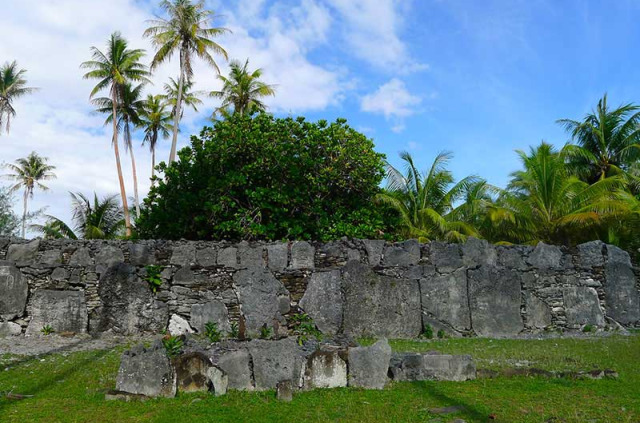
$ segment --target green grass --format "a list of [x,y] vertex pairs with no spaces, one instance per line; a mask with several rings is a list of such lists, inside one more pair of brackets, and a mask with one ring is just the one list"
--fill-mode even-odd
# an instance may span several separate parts
[[[223,397],[216,398],[206,393],[181,395],[174,399],[160,399],[139,403],[108,402],[104,400],[105,391],[114,388],[121,349],[110,351],[96,351],[32,358],[0,355],[0,391],[33,395],[35,397],[17,401],[0,398],[0,422],[7,422],[343,422],[449,422],[461,417],[468,422],[487,422],[489,414],[495,414],[496,422],[640,422],[640,335],[616,336],[605,338],[527,340],[450,339],[427,341],[391,341],[396,351],[422,351],[435,350],[452,353],[469,353],[477,359],[479,367],[500,369],[525,361],[531,366],[551,370],[582,370],[611,368],[619,372],[618,380],[573,380],[526,377],[487,379],[459,383],[449,382],[396,383],[381,391],[367,391],[348,388],[307,392],[296,395],[292,403],[278,403],[273,392],[254,393],[232,392]],[[466,410],[452,415],[438,416],[429,413],[430,408],[461,404]]]

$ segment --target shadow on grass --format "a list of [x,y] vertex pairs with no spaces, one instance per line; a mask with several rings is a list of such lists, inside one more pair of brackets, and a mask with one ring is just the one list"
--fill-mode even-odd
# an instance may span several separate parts
[[[455,406],[464,407],[461,411],[454,413],[479,422],[484,422],[488,420],[488,415],[476,407],[460,399],[445,393],[437,386],[439,382],[431,381],[421,381],[419,382],[410,382],[416,386],[417,386],[424,390],[426,395],[428,395],[443,404],[444,407]],[[443,417],[447,417],[445,414]]]

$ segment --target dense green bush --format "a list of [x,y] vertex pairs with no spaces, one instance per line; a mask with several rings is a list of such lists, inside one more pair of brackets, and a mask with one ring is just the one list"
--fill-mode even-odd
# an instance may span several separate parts
[[198,137],[192,137],[191,146],[179,152],[180,161],[169,167],[163,163],[158,168],[165,178],[157,179],[146,200],[144,210],[137,224],[140,237],[174,239],[308,239],[325,240],[346,237],[376,238],[385,236],[385,232],[397,222],[395,212],[375,205],[372,200],[380,191],[380,184],[385,174],[384,155],[376,152],[372,141],[348,126],[343,118],[329,125],[325,120],[313,123],[300,118],[277,119],[270,115],[262,114],[252,118],[236,115],[216,123],[214,128],[205,128]]

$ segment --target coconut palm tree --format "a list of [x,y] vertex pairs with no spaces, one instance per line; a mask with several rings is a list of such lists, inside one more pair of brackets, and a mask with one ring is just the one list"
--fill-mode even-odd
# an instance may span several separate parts
[[625,104],[611,110],[607,102],[607,94],[599,101],[595,110],[585,116],[582,121],[564,119],[557,121],[570,133],[574,144],[567,145],[565,154],[572,171],[583,180],[591,183],[605,178],[612,175],[623,173],[631,164],[640,159],[640,106],[632,104]]
[[223,114],[232,108],[234,113],[238,113],[244,115],[265,111],[267,107],[262,100],[264,97],[275,96],[275,86],[267,84],[259,80],[262,75],[262,69],[259,68],[253,71],[249,71],[248,66],[248,58],[243,65],[240,61],[232,61],[230,65],[231,67],[228,78],[218,74],[218,78],[223,84],[221,91],[212,91],[209,96],[222,100],[222,104],[215,110],[214,114]]
[[151,25],[144,33],[144,37],[150,37],[157,50],[151,65],[152,70],[171,58],[175,52],[179,53],[180,70],[176,106],[174,114],[173,136],[169,164],[175,161],[179,121],[182,114],[183,90],[185,83],[192,80],[193,74],[192,62],[195,55],[211,66],[219,73],[219,68],[211,53],[222,55],[227,60],[227,52],[212,39],[229,31],[221,27],[209,27],[209,23],[215,16],[212,12],[205,9],[205,4],[203,0],[194,3],[190,0],[163,0],[160,5],[168,15],[167,19],[161,18],[150,21]]
[[172,116],[167,110],[167,104],[160,95],[148,95],[141,109],[140,114],[141,121],[139,126],[143,129],[145,136],[143,140],[143,144],[148,144],[152,157],[151,179],[152,186],[154,182],[155,162],[155,152],[159,137],[166,139],[169,137],[172,126],[171,124]]
[[[203,91],[192,91],[193,85],[194,85],[193,81],[185,81],[182,88],[182,105],[180,115],[180,120],[184,116],[184,110],[189,106],[193,111],[198,112],[198,107],[203,104],[202,100],[199,98],[207,93]],[[164,84],[164,88],[165,94],[161,94],[160,98],[172,107],[171,113],[173,117],[177,109],[179,86],[179,82],[173,78],[169,78],[169,82]]]
[[[106,54],[95,47],[91,48],[93,60],[85,62],[80,67],[92,70],[84,75],[84,79],[95,79],[100,80],[90,94],[90,98],[94,98],[96,94],[103,90],[108,89],[112,104],[112,114],[117,115],[118,102],[124,86],[129,82],[148,82],[149,73],[146,66],[139,62],[145,54],[143,49],[129,49],[127,42],[117,31],[110,38]],[[131,228],[129,212],[119,153],[117,119],[112,119],[113,133],[112,142],[114,150],[118,175],[127,236],[131,236]]]
[[13,102],[17,99],[23,96],[32,93],[38,89],[26,86],[28,81],[24,78],[26,70],[18,68],[17,62],[14,61],[10,63],[6,63],[0,67],[0,135],[4,126],[8,134],[10,128],[11,118],[16,116],[16,111],[13,106]]
[[478,178],[471,176],[463,179],[455,184],[451,172],[446,169],[447,162],[452,158],[452,154],[447,152],[440,153],[433,162],[428,172],[422,173],[418,170],[411,155],[407,152],[401,152],[400,157],[405,163],[405,175],[388,163],[387,170],[387,186],[385,191],[377,196],[376,201],[387,204],[398,211],[404,230],[404,236],[414,237],[424,241],[438,239],[456,242],[464,241],[468,235],[479,237],[478,231],[465,221],[456,220],[457,215],[451,213],[454,209],[454,204],[469,188],[473,184],[478,183]]
[[[133,183],[134,181],[134,204],[137,217],[140,218],[140,213],[136,164],[132,140],[131,129],[132,126],[137,127],[141,125],[141,121],[140,114],[144,106],[146,100],[142,99],[142,90],[144,87],[144,83],[133,87],[131,83],[126,83],[120,91],[117,109],[117,120],[116,125],[119,131],[122,131],[125,150],[131,156]],[[98,106],[97,111],[108,115],[105,122],[105,126],[113,122],[113,109],[112,100],[107,97],[93,99],[93,103]]]
[[25,158],[21,158],[15,161],[15,164],[8,164],[4,166],[12,172],[4,177],[16,182],[10,188],[10,192],[14,192],[20,189],[24,189],[23,198],[23,205],[22,228],[21,234],[24,239],[26,235],[26,225],[28,209],[28,199],[33,197],[35,189],[38,188],[44,191],[50,189],[40,181],[55,179],[56,175],[53,172],[55,166],[49,165],[46,157],[39,156],[36,152],[32,152]]
[[73,230],[61,220],[53,216],[47,216],[47,222],[43,225],[32,225],[32,229],[41,233],[47,238],[64,238],[77,239],[78,237],[86,239],[116,239],[122,235],[125,224],[123,217],[123,212],[117,199],[117,195],[106,196],[100,200],[95,192],[92,200],[81,193],[70,193],[72,200],[74,229]]

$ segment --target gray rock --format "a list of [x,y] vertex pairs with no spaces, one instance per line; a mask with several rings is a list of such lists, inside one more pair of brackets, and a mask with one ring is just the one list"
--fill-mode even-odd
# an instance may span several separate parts
[[291,380],[286,380],[278,382],[276,389],[276,397],[278,401],[285,402],[291,402],[293,398],[294,385]]
[[524,327],[520,311],[521,299],[521,275],[513,270],[491,266],[483,266],[468,271],[469,285],[469,294],[472,328],[480,336],[492,337],[513,336],[518,334]]
[[44,251],[41,256],[39,260],[39,264],[46,266],[53,267],[58,266],[62,264],[62,254],[61,250],[55,249],[57,250],[52,250]]
[[616,263],[631,267],[632,266],[629,254],[625,251],[615,246],[611,245],[606,245],[607,259],[607,263]]
[[0,322],[0,338],[12,336],[16,336],[21,335],[22,329],[20,325],[16,323],[12,322]]
[[497,246],[498,265],[517,270],[524,270],[528,269],[528,266],[524,259],[524,255],[525,253],[522,247],[514,246]]
[[552,245],[548,245],[542,242],[539,242],[532,253],[528,256],[528,263],[535,268],[541,270],[556,269],[561,267],[562,252],[559,247]]
[[156,264],[155,255],[152,250],[148,246],[144,244],[134,243],[129,243],[129,260],[132,265],[137,266],[144,266]]
[[14,262],[21,265],[26,265],[32,263],[36,261],[38,251],[40,244],[40,239],[35,239],[29,242],[18,244],[11,244],[8,249],[6,256],[6,260]]
[[56,333],[62,332],[85,333],[87,332],[88,321],[87,308],[84,291],[62,291],[38,290],[34,294],[29,303],[29,307],[31,318],[25,335],[38,335],[43,327],[47,325],[51,326]]
[[177,386],[176,374],[172,366],[161,341],[156,341],[150,348],[146,349],[142,346],[138,346],[130,350],[123,353],[116,381],[116,390],[153,397],[175,397]]
[[605,267],[605,279],[604,283],[605,303],[607,311],[607,315],[622,325],[628,325],[640,322],[640,294],[638,290],[636,278],[632,268],[626,262],[626,260],[608,261]]
[[417,265],[420,260],[420,244],[415,240],[409,240],[402,242],[387,246],[384,250],[384,254],[382,264],[385,267],[402,267],[414,265]]
[[362,240],[366,250],[369,264],[372,266],[379,266],[381,262],[384,248],[385,246],[385,240]]
[[226,394],[228,389],[229,379],[227,375],[224,371],[214,366],[210,366],[207,372],[207,376],[209,381],[210,389],[214,394],[216,396],[221,396]]
[[417,353],[403,353],[401,354],[394,354],[390,364],[389,372],[394,381],[418,381],[429,380],[452,381],[461,381],[472,380],[476,378],[476,366],[470,355],[454,355],[434,353],[421,354]]
[[411,338],[420,334],[422,325],[420,302],[419,281],[378,275],[367,265],[352,261],[343,268],[344,313],[343,318],[344,333],[353,336],[383,336],[397,338]]
[[597,240],[578,245],[577,247],[579,252],[578,257],[578,262],[581,267],[587,269],[594,267],[604,266],[604,257],[603,252],[605,249],[605,244],[601,241]]
[[221,301],[213,300],[204,304],[195,304],[191,306],[190,321],[191,327],[199,333],[203,334],[205,331],[205,325],[209,322],[217,323],[217,327],[224,335],[230,331],[230,326],[227,307]]
[[238,268],[237,257],[237,248],[233,247],[228,247],[218,251],[217,261],[218,265],[223,266],[229,268]]
[[171,361],[176,375],[177,392],[197,392],[208,391],[210,382],[209,375],[210,370],[213,366],[211,362],[207,356],[199,352],[193,352],[180,355]]
[[115,333],[127,335],[145,332],[158,333],[167,328],[168,317],[168,308],[166,304],[156,300],[147,284],[137,276],[134,267],[123,263],[118,263],[108,268],[100,277],[98,288],[98,292],[102,306],[96,312],[95,322],[91,323],[92,330],[100,332],[111,330]]
[[276,388],[279,382],[287,380],[294,381],[297,387],[298,381],[302,381],[302,371],[304,360],[304,355],[302,350],[294,338],[287,338],[280,340],[254,340],[250,342],[248,346],[253,362],[253,369],[256,390],[266,390]]
[[278,243],[278,244],[267,245],[267,251],[268,265],[269,269],[279,272],[283,271],[287,267],[288,263],[288,243]]
[[347,387],[347,364],[340,356],[338,350],[317,350],[307,358],[304,375],[304,389],[328,388]]
[[69,276],[69,272],[64,268],[60,267],[54,269],[51,275],[51,280],[56,281],[64,281],[68,280]]
[[388,372],[392,351],[386,339],[381,339],[373,345],[368,347],[356,347],[348,349],[349,380],[348,381],[349,386],[366,388],[367,389],[383,389],[388,379]]
[[597,292],[593,288],[587,287],[564,287],[563,294],[567,324],[570,328],[578,328],[584,325],[594,325],[602,328],[605,324],[603,313],[599,303]]
[[488,265],[495,266],[497,263],[497,253],[495,247],[485,240],[478,239],[470,236],[465,243],[461,245],[463,264],[468,267],[475,267],[481,265]]
[[460,246],[457,244],[449,244],[441,242],[432,242],[430,245],[430,249],[431,263],[436,266],[437,271],[441,273],[451,273],[464,265],[461,255]]
[[292,244],[291,251],[291,269],[314,269],[315,265],[315,262],[314,258],[315,254],[315,249],[312,245],[305,241],[297,241]]
[[81,247],[74,252],[70,258],[69,263],[70,266],[79,267],[85,267],[93,265],[94,261],[90,254],[89,249]]
[[471,324],[467,286],[467,277],[465,269],[458,269],[452,273],[443,275],[436,275],[431,277],[427,277],[420,280],[420,286],[422,309],[425,316],[430,316],[447,324],[458,331],[465,331],[471,329]]
[[124,262],[124,255],[121,249],[110,245],[106,245],[101,248],[96,254],[95,261],[97,265],[103,265],[107,267],[117,263]]
[[251,358],[248,351],[243,350],[234,351],[228,352],[221,356],[217,364],[220,369],[228,376],[228,389],[253,391],[250,363]]
[[184,335],[186,334],[193,333],[193,329],[190,326],[188,321],[184,318],[178,315],[173,314],[169,320],[168,331],[171,335],[176,336]]
[[194,274],[190,267],[186,266],[188,267],[183,267],[177,270],[173,277],[172,282],[173,285],[186,286],[190,286],[197,282]]
[[147,396],[138,394],[133,394],[126,392],[114,390],[109,390],[105,395],[105,401],[118,401],[129,402],[138,401],[143,402],[149,399]]
[[27,301],[28,291],[28,283],[18,268],[12,264],[0,264],[0,294],[0,319],[5,320],[10,320],[23,315]]
[[238,255],[240,263],[240,268],[254,268],[258,269],[266,267],[263,256],[263,249],[260,247],[251,247],[247,244],[241,243],[238,250]]
[[280,310],[280,297],[285,296],[289,296],[289,293],[281,282],[273,276],[270,272],[266,271],[248,269],[236,272],[233,277],[234,282],[241,306],[241,312],[245,319],[246,330],[248,335],[253,336],[259,333],[261,327],[265,324],[272,327],[275,321],[286,323]]
[[170,264],[174,265],[183,266],[189,266],[196,263],[196,251],[195,246],[192,242],[187,244],[181,245],[174,248],[170,261]]
[[211,247],[207,247],[202,249],[197,250],[196,255],[196,260],[197,264],[203,267],[214,267],[217,262],[217,250]]
[[543,329],[551,325],[552,323],[551,309],[547,304],[532,293],[528,291],[525,294],[525,298],[526,316],[527,326],[536,329]]
[[316,325],[324,334],[333,335],[337,333],[342,324],[343,304],[341,289],[341,277],[339,269],[327,272],[316,272],[311,275],[306,291],[300,302],[300,307],[312,317]]

